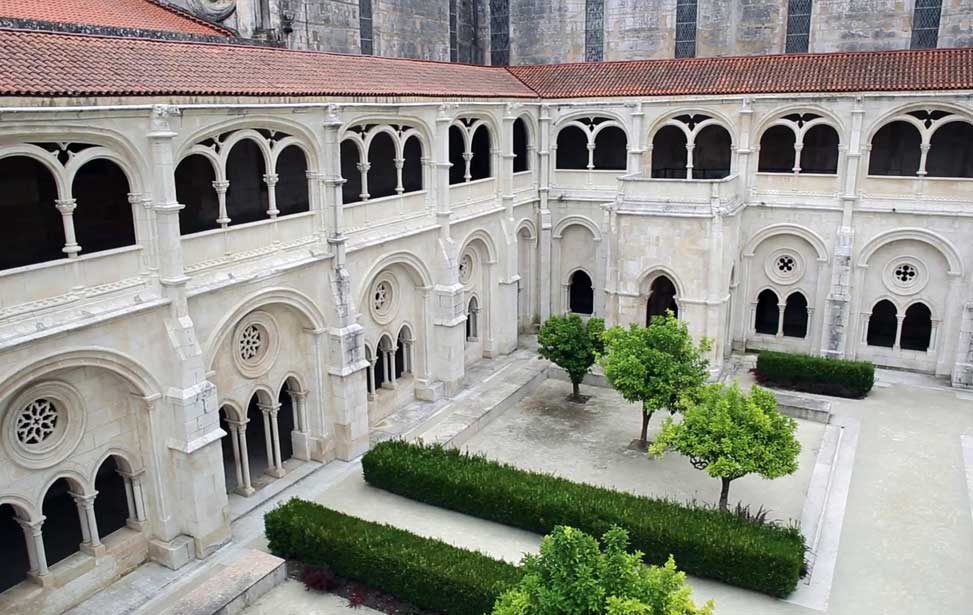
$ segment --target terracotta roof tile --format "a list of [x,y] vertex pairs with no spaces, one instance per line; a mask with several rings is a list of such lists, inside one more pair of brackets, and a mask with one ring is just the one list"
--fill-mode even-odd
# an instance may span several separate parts
[[973,89],[973,48],[922,50],[677,59],[525,66],[510,67],[510,71],[544,98],[731,94],[926,90]]
[[229,36],[231,31],[194,17],[187,12],[153,0],[0,0],[0,17],[28,20],[160,31],[210,36]]
[[536,97],[534,93],[503,68],[328,53],[292,51],[259,46],[167,41],[17,30],[0,30],[0,95],[39,96],[146,95],[317,96],[336,95],[498,97]]

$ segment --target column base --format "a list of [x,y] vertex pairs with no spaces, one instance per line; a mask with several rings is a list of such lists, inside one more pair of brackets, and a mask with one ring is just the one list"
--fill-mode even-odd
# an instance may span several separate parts
[[306,461],[312,458],[311,453],[313,444],[309,434],[296,431],[292,431],[290,435],[293,449],[293,457]]
[[193,540],[188,536],[180,535],[169,541],[157,540],[153,540],[149,542],[149,555],[151,560],[173,570],[177,570],[191,561],[195,558]]
[[242,496],[247,497],[251,496],[255,493],[255,489],[251,487],[237,487],[234,492]]
[[431,382],[417,382],[415,386],[415,394],[417,399],[424,401],[438,401],[444,397],[444,390],[445,388],[442,382],[436,381]]
[[345,461],[350,461],[365,453],[369,448],[369,434],[366,432],[356,437],[351,436],[349,426],[336,424],[335,454],[338,459]]
[[281,468],[272,467],[265,470],[264,473],[275,478],[281,478],[287,473]]
[[107,552],[107,548],[104,544],[100,544],[96,546],[91,545],[82,543],[79,548],[80,552],[90,555],[97,558],[103,556]]

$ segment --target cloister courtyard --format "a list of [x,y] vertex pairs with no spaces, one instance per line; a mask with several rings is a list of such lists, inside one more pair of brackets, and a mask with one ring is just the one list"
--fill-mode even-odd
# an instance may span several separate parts
[[[734,482],[729,501],[767,510],[770,520],[801,523],[808,540],[812,573],[787,600],[779,600],[709,580],[689,577],[697,601],[714,598],[718,615],[852,615],[875,613],[960,615],[967,612],[973,590],[965,580],[973,564],[970,489],[962,453],[961,436],[972,433],[971,394],[951,389],[931,377],[879,369],[876,386],[864,401],[832,398],[830,424],[799,419],[800,469],[791,476],[771,481],[750,477]],[[638,433],[638,410],[609,388],[582,385],[582,393],[590,397],[584,405],[568,400],[570,384],[554,377],[539,381],[530,374],[547,369],[546,364],[524,348],[510,356],[481,363],[477,376],[481,383],[468,385],[452,403],[410,406],[372,429],[377,435],[397,420],[405,437],[436,439],[444,427],[503,385],[513,387],[528,379],[529,394],[456,437],[464,448],[523,468],[551,472],[570,479],[658,497],[715,503],[720,483],[695,469],[678,453],[654,460],[630,444]],[[245,513],[239,507],[233,525],[234,543],[208,563],[171,579],[150,563],[74,610],[74,614],[92,613],[126,591],[160,591],[136,612],[169,613],[183,595],[212,578],[243,549],[268,550],[261,515],[292,496],[302,497],[362,518],[385,523],[513,562],[537,549],[541,536],[401,498],[364,483],[359,462],[334,462],[312,472]],[[338,595],[306,590],[297,579],[288,579],[246,609],[247,615],[370,613],[368,606],[352,607]],[[667,413],[653,417],[649,435],[653,438]],[[735,377],[749,387],[751,376],[741,369]]]

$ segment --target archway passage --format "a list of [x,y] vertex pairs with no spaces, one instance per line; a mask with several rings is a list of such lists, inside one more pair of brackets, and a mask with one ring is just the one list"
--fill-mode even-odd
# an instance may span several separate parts
[[593,304],[594,296],[591,277],[585,272],[578,269],[571,276],[569,282],[569,310],[574,313],[591,315],[593,312]]
[[514,156],[513,169],[515,173],[526,171],[530,169],[530,163],[528,159],[528,135],[526,125],[522,118],[519,118],[514,121],[513,128],[513,152]]
[[359,166],[362,162],[358,145],[354,141],[347,139],[340,143],[340,162],[341,174],[345,182],[342,186],[342,200],[343,204],[354,203],[361,200],[362,187],[361,174]]
[[367,173],[367,189],[370,199],[382,198],[396,194],[396,189],[398,181],[395,167],[396,147],[393,138],[387,132],[378,132],[369,144],[367,153],[369,167]]
[[727,130],[721,126],[715,125],[710,125],[701,129],[696,136],[693,152],[693,166],[692,173],[694,179],[721,179],[729,176],[731,165],[731,136]]
[[267,172],[263,154],[256,142],[251,139],[245,138],[233,145],[226,162],[226,174],[229,185],[226,196],[226,210],[232,224],[242,224],[266,219],[269,207],[268,187],[263,178]]
[[875,346],[892,348],[894,347],[898,323],[896,306],[887,300],[882,300],[875,304],[869,318],[866,339],[866,343],[870,346]]
[[128,198],[130,187],[124,172],[114,162],[104,159],[95,159],[83,165],[78,171],[73,181],[72,194],[78,204],[74,213],[74,222],[76,238],[84,254],[108,250],[136,244],[132,205]]
[[402,180],[404,192],[406,193],[423,190],[422,152],[422,146],[418,136],[411,136],[406,141],[403,148],[404,158],[402,174]]
[[468,342],[476,341],[478,338],[478,314],[479,310],[477,298],[473,296],[469,301],[467,309],[466,334],[466,338]]
[[607,126],[599,131],[594,139],[595,148],[593,154],[593,165],[596,170],[625,170],[627,166],[627,137],[624,131],[616,126]]
[[291,390],[292,385],[297,390],[296,384],[289,380],[281,389],[278,398],[278,402],[280,405],[278,412],[278,428],[280,456],[282,462],[292,458],[294,452],[293,447],[292,432],[297,431],[297,422],[296,418],[297,408],[297,404],[293,397]]
[[266,433],[263,412],[259,406],[258,396],[254,395],[249,402],[247,413],[248,422],[245,429],[248,446],[246,463],[248,463],[251,479],[254,483],[259,476],[271,468],[269,457],[268,442],[271,436]]
[[52,566],[80,550],[80,545],[84,539],[80,523],[80,517],[78,508],[71,494],[71,485],[67,479],[61,477],[49,487],[43,499],[42,512],[45,518],[43,529],[43,542],[48,565]]
[[449,147],[449,161],[451,165],[449,172],[449,182],[451,185],[465,182],[466,164],[464,157],[466,147],[464,134],[462,129],[456,125],[452,125],[449,129],[448,141]]
[[0,244],[4,245],[0,253],[0,269],[9,269],[63,258],[65,244],[62,217],[55,205],[58,195],[54,177],[47,167],[38,161],[24,156],[14,156],[0,160],[0,193],[4,194],[0,202],[0,215],[4,222],[0,227]]
[[669,311],[673,312],[673,316],[678,318],[678,306],[676,302],[676,289],[672,281],[666,275],[660,275],[653,282],[650,288],[650,292],[647,304],[646,326],[650,325],[653,317],[662,315]]
[[180,161],[175,171],[175,180],[177,201],[184,206],[179,212],[180,232],[185,235],[212,229],[219,228],[219,199],[212,183],[216,181],[215,170],[210,160],[199,154],[193,154]]
[[303,150],[295,145],[290,145],[281,152],[277,160],[276,172],[278,176],[278,181],[275,188],[276,205],[280,216],[310,211],[310,202],[307,173],[308,169],[307,159]]
[[879,129],[872,139],[868,173],[874,176],[915,176],[919,170],[921,151],[921,138],[918,128],[908,122],[900,121],[893,121]]
[[927,176],[938,177],[973,178],[973,125],[966,122],[951,122],[940,127],[932,136],[930,140],[930,149],[927,156],[926,168]]
[[227,420],[228,416],[232,416],[231,412],[225,405],[219,412],[220,427],[228,434],[221,439],[221,448],[224,472],[225,486],[227,494],[234,492],[241,486],[238,474],[237,456],[239,455],[239,449],[234,450],[234,438],[236,438],[236,433]]
[[0,593],[14,586],[27,579],[30,566],[29,557],[23,530],[18,522],[18,518],[27,519],[27,514],[18,514],[17,508],[9,504],[2,504],[0,508],[0,559],[3,563],[0,567]]
[[900,336],[900,349],[926,352],[930,348],[932,325],[930,309],[924,303],[915,303],[907,308],[902,323],[902,328]]
[[491,161],[491,137],[489,129],[486,125],[480,125],[473,134],[471,142],[471,148],[472,158],[470,162],[470,170],[471,180],[485,179],[492,176]]
[[811,127],[804,135],[803,146],[801,154],[801,172],[813,174],[837,174],[839,151],[839,136],[836,130],[830,125],[821,124]]
[[658,130],[653,137],[652,146],[652,165],[651,174],[653,178],[685,179],[687,175],[688,152],[686,148],[687,144],[687,136],[683,130],[675,126],[667,125]]
[[558,131],[556,143],[556,159],[555,163],[556,169],[567,170],[577,170],[586,169],[588,164],[588,151],[587,147],[588,137],[584,130],[577,126],[567,126]]
[[780,324],[779,320],[780,312],[779,314],[778,298],[775,292],[769,289],[765,289],[759,294],[755,313],[755,321],[754,326],[755,332],[759,334],[776,335]]
[[126,492],[125,479],[119,474],[120,468],[117,458],[113,455],[107,458],[99,468],[95,478],[95,488],[97,495],[94,504],[95,515],[101,539],[126,526],[127,520],[130,516],[128,497]]
[[785,337],[792,337],[803,338],[807,336],[808,318],[808,309],[807,300],[801,292],[796,292],[787,297],[782,327],[782,332]]
[[758,172],[783,173],[792,173],[795,165],[795,151],[796,134],[789,126],[776,125],[767,129],[761,137],[758,164]]

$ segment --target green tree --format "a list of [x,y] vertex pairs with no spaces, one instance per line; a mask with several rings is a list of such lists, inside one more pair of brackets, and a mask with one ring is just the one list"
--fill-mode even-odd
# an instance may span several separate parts
[[690,394],[707,381],[708,362],[703,355],[710,350],[709,340],[703,338],[699,344],[695,344],[684,322],[677,320],[670,311],[663,316],[653,317],[649,327],[642,327],[634,324],[628,329],[616,326],[603,334],[605,350],[599,362],[609,383],[628,401],[641,403],[642,410],[641,445],[646,446],[648,425],[653,413],[662,407],[674,413],[680,396]]
[[694,399],[685,398],[682,402],[682,421],[677,424],[670,418],[665,421],[658,437],[649,453],[659,457],[668,449],[676,450],[689,458],[694,468],[703,469],[712,477],[721,479],[722,485],[719,507],[726,511],[730,482],[752,473],[771,479],[790,474],[797,470],[801,445],[794,435],[798,425],[795,420],[780,413],[774,395],[768,390],[754,386],[748,396],[735,384],[730,387],[714,384],[702,388]]
[[491,615],[712,615],[712,601],[698,609],[691,598],[692,588],[685,584],[685,573],[678,571],[672,557],[661,567],[643,565],[641,552],[627,553],[628,533],[616,525],[603,536],[601,546],[595,538],[575,528],[560,526],[542,540],[539,555],[526,555],[523,561],[524,577],[520,583],[498,597]]
[[604,321],[596,318],[589,319],[587,324],[577,315],[572,314],[564,316],[552,316],[543,324],[538,333],[539,351],[540,355],[556,364],[567,372],[573,386],[573,396],[577,399],[580,395],[580,384],[596,360],[596,354],[602,347],[601,336],[604,331]]

